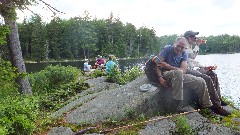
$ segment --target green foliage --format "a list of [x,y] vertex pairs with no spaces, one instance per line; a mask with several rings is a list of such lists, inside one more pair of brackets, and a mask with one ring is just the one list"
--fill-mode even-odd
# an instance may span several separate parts
[[226,126],[234,129],[238,129],[239,125],[240,127],[240,122],[236,119],[240,118],[240,110],[234,110],[232,111],[230,116],[226,117],[223,118],[222,123]]
[[[141,28],[142,30],[141,46],[139,46],[140,43],[138,35],[138,31],[134,25],[130,24],[126,25],[117,18],[102,20],[104,19],[91,19],[90,15],[86,11],[83,17],[75,17],[68,20],[63,20],[58,17],[53,18],[49,23],[45,23],[41,21],[41,17],[35,15],[28,20],[24,20],[23,23],[18,23],[19,31],[19,38],[21,42],[21,46],[23,51],[23,57],[33,60],[43,60],[47,58],[54,59],[70,59],[89,58],[93,58],[98,54],[102,55],[106,55],[112,53],[120,57],[137,57],[138,54],[143,54],[143,56],[153,51],[153,48],[158,51],[159,49],[154,30],[143,27]],[[135,50],[140,50],[139,53]]]
[[175,122],[176,126],[175,131],[173,134],[182,135],[193,135],[194,133],[193,129],[191,127],[187,122],[187,120],[185,116],[178,116],[180,117],[176,117]]
[[5,44],[6,44],[6,34],[10,32],[9,28],[5,25],[0,25],[0,45]]
[[140,68],[139,66],[135,66],[129,70],[125,71],[124,75],[123,73],[123,78],[128,82],[132,81],[138,77],[144,74],[144,73]]
[[16,83],[15,80],[17,77],[24,77],[24,74],[17,74],[16,72],[16,68],[12,67],[11,63],[9,61],[5,61],[1,59],[0,60],[0,87],[1,85],[0,92],[0,134],[15,134],[13,135],[22,134],[31,134],[35,128],[35,120],[37,116],[38,112],[38,108],[37,101],[34,97],[20,97],[19,93],[18,92],[18,88]]
[[122,76],[121,78],[122,74],[120,70],[115,64],[114,66],[111,70],[109,74],[107,74],[107,76],[106,80],[109,82],[118,82],[119,81],[123,82],[125,80],[122,80]]
[[66,66],[55,65],[57,66],[49,66],[47,67],[43,70],[39,72],[31,74],[29,77],[29,78],[33,92],[44,93],[48,92],[55,88],[59,87],[61,85],[76,81],[77,81],[78,77],[82,74],[80,70],[75,67],[70,66],[64,67]]
[[55,65],[57,66],[49,66],[47,67],[43,70],[42,71],[31,74],[29,78],[34,94],[39,96],[41,100],[40,101],[40,109],[42,110],[46,110],[50,111],[58,109],[64,105],[65,103],[66,105],[66,100],[67,100],[86,89],[90,86],[87,85],[89,84],[83,83],[83,80],[79,79],[82,75],[81,70],[78,69],[74,67],[69,66],[65,67],[66,66]]
[[140,134],[136,131],[126,130],[122,130],[119,132],[115,134],[118,135],[138,135]]
[[210,109],[208,108],[204,109],[201,109],[200,114],[207,118],[209,118],[210,121],[214,123],[219,123],[221,121],[220,117],[219,117],[216,115],[214,115],[212,114]]
[[20,135],[27,135],[32,134],[34,130],[36,127],[35,122],[37,118],[39,112],[38,107],[38,101],[35,97],[31,97],[9,96],[4,98],[0,99],[0,132],[1,134]]
[[129,119],[134,119],[136,117],[136,113],[134,109],[127,109],[125,110],[124,110],[126,114],[126,117]]
[[[232,97],[230,96],[225,96],[223,97],[222,95],[221,99],[229,105],[235,108],[234,103],[234,101]],[[239,107],[238,105],[237,107]]]
[[111,71],[107,76],[107,81],[110,82],[115,82],[119,84],[126,84],[128,82],[132,81],[138,77],[142,75],[143,75],[144,72],[142,70],[141,71],[139,66],[135,66],[131,69],[126,71],[123,73],[119,70],[117,66],[114,66],[114,67]]
[[100,76],[105,76],[106,75],[104,71],[103,73],[103,71],[99,69],[95,69],[90,75],[87,76],[91,76],[93,78],[102,77]]
[[87,83],[79,82],[73,82],[71,83],[65,84],[60,86],[56,89],[55,89],[51,91],[53,92],[45,94],[39,96],[41,97],[40,108],[41,110],[45,110],[51,111],[59,109],[64,105],[68,103],[66,101],[73,97],[84,90],[90,87],[89,86]]
[[[63,20],[58,17],[53,18],[50,23],[46,23],[42,22],[40,17],[34,16],[27,23],[26,19],[22,24],[18,24],[21,44],[24,58],[35,60],[43,60],[48,58],[53,59],[68,59],[93,58],[99,54],[103,55],[114,54],[119,57],[123,58],[132,57],[142,57],[157,53],[166,45],[171,45],[179,35],[175,34],[157,37],[154,29],[149,29],[145,27],[140,27],[138,30],[134,25],[127,23],[126,25],[121,22],[119,18],[107,19],[92,19],[86,11],[83,17],[75,17],[68,20]],[[200,46],[200,54],[213,53],[217,53],[240,52],[240,37],[236,35],[231,36],[227,34],[223,35],[204,37],[208,42]]]
[[2,2],[1,0],[0,7],[0,15],[6,19],[4,20],[16,20],[17,18],[16,8],[19,7],[22,9],[26,9],[28,5],[31,5],[37,3],[36,0],[6,0],[8,1],[4,1]]
[[31,18],[33,22],[31,22],[35,25],[31,25],[31,30],[26,32],[29,33],[24,36],[28,36],[31,31],[31,39],[28,38],[30,37],[27,37],[30,41],[27,42],[26,45],[27,46],[31,45],[31,54],[30,58],[36,61],[39,61],[47,58],[46,53],[48,50],[46,49],[48,49],[46,45],[46,36],[45,27],[42,23],[41,17],[37,15],[36,15]]
[[18,88],[16,83],[15,80],[15,79],[20,75],[16,74],[16,68],[12,67],[11,63],[8,61],[4,61],[4,60],[0,58],[0,86],[1,86],[0,91],[0,98],[1,98],[7,95],[12,94],[17,94],[17,90]]

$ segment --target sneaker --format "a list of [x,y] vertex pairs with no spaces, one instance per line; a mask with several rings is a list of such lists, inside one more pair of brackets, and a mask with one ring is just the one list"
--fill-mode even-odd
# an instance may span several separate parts
[[221,106],[227,106],[228,104],[228,103],[222,100],[221,101]]
[[212,108],[212,109],[215,113],[220,115],[223,116],[228,116],[232,114],[223,108],[221,107],[215,107],[217,108]]

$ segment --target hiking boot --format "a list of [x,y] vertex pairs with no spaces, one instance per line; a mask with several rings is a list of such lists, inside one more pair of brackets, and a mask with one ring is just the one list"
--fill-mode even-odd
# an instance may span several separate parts
[[221,106],[227,106],[228,104],[228,103],[222,100],[221,101]]
[[228,116],[232,114],[223,108],[221,107],[215,107],[211,109],[213,110],[211,111],[213,111],[217,114],[221,115],[222,116]]
[[187,112],[190,110],[184,109],[184,108],[182,104],[182,100],[173,100],[173,104],[174,110],[175,111],[178,113],[182,113]]

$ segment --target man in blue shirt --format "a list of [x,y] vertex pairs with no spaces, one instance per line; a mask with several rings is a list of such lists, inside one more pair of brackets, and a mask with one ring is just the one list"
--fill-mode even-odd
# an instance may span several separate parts
[[[186,53],[184,51],[188,44],[187,40],[183,37],[178,37],[175,42],[173,46],[168,45],[164,47],[162,51],[153,59],[156,68],[152,70],[154,72],[149,72],[148,64],[147,66],[146,64],[146,69],[145,71],[147,75],[148,78],[153,81],[157,81],[149,76],[157,76],[158,82],[160,82],[160,85],[164,87],[168,87],[168,84],[170,84],[172,88],[172,95],[176,111],[181,112],[183,111],[181,107],[181,103],[183,99],[183,88],[194,90],[194,92],[198,95],[199,101],[200,104],[202,108],[211,108],[212,104],[212,103],[209,96],[207,87],[205,82],[204,79],[188,74],[186,74],[187,68],[187,61],[188,57]],[[155,73],[151,75],[147,73]]]

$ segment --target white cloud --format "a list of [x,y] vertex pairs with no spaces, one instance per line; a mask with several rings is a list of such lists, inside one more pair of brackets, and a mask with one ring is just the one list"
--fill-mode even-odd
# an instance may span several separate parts
[[[202,0],[200,1],[192,0],[127,0],[49,0],[45,1],[57,9],[67,14],[59,16],[63,18],[68,18],[76,16],[82,16],[84,11],[88,11],[93,18],[95,17],[99,19],[107,19],[112,11],[115,17],[119,17],[123,23],[128,22],[133,24],[137,27],[145,26],[149,28],[154,28],[158,36],[164,35],[175,34],[179,35],[183,33],[187,30],[199,31],[201,36],[217,35],[221,34],[240,35],[239,26],[240,28],[240,18],[236,15],[239,11],[240,1],[234,0]],[[52,13],[48,10],[39,8],[44,6],[42,4],[37,7],[31,8],[34,12],[39,13],[46,18],[50,20]],[[23,18],[22,14],[18,14],[21,20]],[[25,14],[29,16],[28,12]]]

